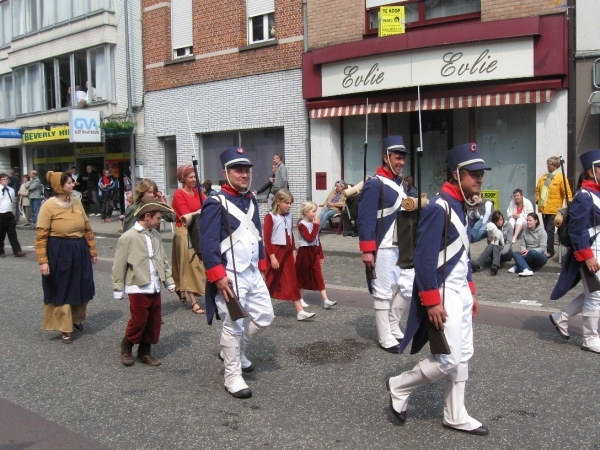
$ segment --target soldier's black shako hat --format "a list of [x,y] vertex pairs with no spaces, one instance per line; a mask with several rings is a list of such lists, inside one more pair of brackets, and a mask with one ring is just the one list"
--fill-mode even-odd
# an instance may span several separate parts
[[592,168],[592,166],[600,166],[600,149],[595,149],[584,153],[579,156],[582,166],[585,171]]
[[232,166],[239,165],[252,167],[253,165],[247,157],[244,147],[231,147],[224,151],[220,155],[220,160],[225,170],[226,169]]
[[402,136],[398,135],[393,135],[384,138],[381,142],[382,150],[383,155],[387,155],[390,152],[396,152],[407,153],[403,140]]
[[485,163],[479,152],[475,143],[469,143],[467,144],[463,144],[453,148],[446,153],[446,159],[448,166],[452,172],[457,170],[464,169],[471,171],[484,170],[491,170],[491,168],[485,165]]

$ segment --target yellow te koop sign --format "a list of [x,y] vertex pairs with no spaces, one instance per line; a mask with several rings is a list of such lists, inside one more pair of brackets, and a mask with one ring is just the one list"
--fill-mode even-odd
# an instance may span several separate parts
[[378,32],[378,37],[382,37],[396,35],[405,33],[405,6],[392,6],[390,7],[381,7],[378,14],[379,23]]
[[494,205],[494,210],[499,210],[499,190],[482,190],[481,193],[481,197],[483,201],[492,201]]

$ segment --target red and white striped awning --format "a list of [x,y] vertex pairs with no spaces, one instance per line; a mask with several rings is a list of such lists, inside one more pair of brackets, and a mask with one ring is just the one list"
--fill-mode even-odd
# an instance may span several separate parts
[[[552,99],[556,90],[550,89],[528,91],[449,97],[426,99],[421,99],[421,110],[436,110],[492,106],[549,103]],[[360,104],[319,108],[311,108],[309,103],[310,118],[315,119],[320,118],[359,115],[367,115],[367,104]],[[418,111],[418,101],[414,100],[403,101],[374,103],[368,105],[368,114],[395,113]]]

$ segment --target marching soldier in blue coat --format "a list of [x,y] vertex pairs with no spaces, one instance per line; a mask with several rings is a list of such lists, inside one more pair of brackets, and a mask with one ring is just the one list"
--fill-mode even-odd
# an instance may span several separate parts
[[[400,269],[397,264],[399,254],[398,241],[396,234],[396,216],[406,195],[400,172],[405,164],[406,150],[401,136],[389,136],[382,140],[383,165],[377,169],[375,176],[366,180],[358,201],[358,216],[357,221],[359,236],[359,245],[362,252],[362,260],[368,272],[376,269],[376,279],[368,279],[369,290],[373,297],[379,345],[382,349],[394,353],[398,353],[398,342],[404,337],[399,325],[402,313],[410,301],[401,295],[408,285],[412,291],[413,269]],[[393,298],[393,288],[398,284],[400,292]]]
[[594,149],[579,156],[585,175],[581,188],[574,197],[568,209],[569,220],[568,225],[569,236],[572,244],[567,255],[556,285],[551,295],[552,301],[561,298],[581,280],[585,291],[574,299],[557,313],[550,315],[550,319],[560,335],[565,339],[569,339],[568,324],[570,318],[581,312],[583,317],[583,333],[584,341],[581,349],[600,354],[600,338],[598,332],[598,327],[600,312],[600,291],[591,291],[585,276],[584,270],[589,274],[595,274],[599,269],[600,246],[597,238],[600,231],[600,149]]
[[412,342],[411,354],[417,353],[429,339],[428,322],[438,330],[442,329],[450,350],[449,354],[433,354],[420,362],[411,370],[389,379],[390,401],[391,411],[402,424],[406,421],[406,411],[410,394],[418,387],[432,381],[445,378],[445,403],[443,425],[452,429],[478,435],[488,434],[488,429],[477,420],[469,416],[464,406],[464,394],[468,371],[468,362],[473,354],[473,341],[472,318],[476,316],[479,308],[471,275],[468,222],[465,205],[472,205],[471,198],[480,192],[485,169],[489,171],[478,151],[475,143],[457,146],[446,153],[446,160],[452,174],[451,181],[444,184],[439,195],[435,196],[422,210],[417,229],[417,243],[414,255],[415,283],[405,336],[400,346],[401,353]]
[[[220,158],[224,168],[223,174],[227,181],[218,195],[205,200],[199,221],[201,254],[208,279],[206,293],[207,319],[210,325],[214,315],[224,320],[220,342],[221,350],[219,357],[223,360],[225,368],[225,388],[235,398],[249,398],[253,394],[242,377],[242,372],[251,372],[254,367],[244,354],[251,341],[273,321],[274,315],[270,296],[263,277],[266,264],[258,206],[255,196],[249,190],[252,165],[242,147],[232,147],[221,153]],[[236,295],[249,317],[245,319],[231,320],[227,304]]]

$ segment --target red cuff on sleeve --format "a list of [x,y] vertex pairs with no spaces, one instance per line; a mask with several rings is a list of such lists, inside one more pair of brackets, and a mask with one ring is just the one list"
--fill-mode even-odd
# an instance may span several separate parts
[[476,293],[475,285],[473,281],[469,281],[471,282],[468,282],[469,287],[472,295],[475,295]]
[[258,265],[259,271],[265,271],[267,268],[267,263],[265,258],[259,260],[259,264]]
[[225,268],[222,264],[220,264],[210,269],[206,270],[206,275],[208,279],[208,281],[212,283],[217,281],[227,275]]
[[584,249],[585,250],[574,251],[573,253],[575,257],[578,262],[581,262],[594,257],[595,256],[590,246],[590,248]]
[[433,306],[437,305],[441,303],[441,298],[438,288],[433,290],[425,291],[418,293],[420,299],[423,306]]
[[376,245],[376,241],[361,241],[363,242],[359,242],[359,247],[362,252],[375,252],[377,248]]

